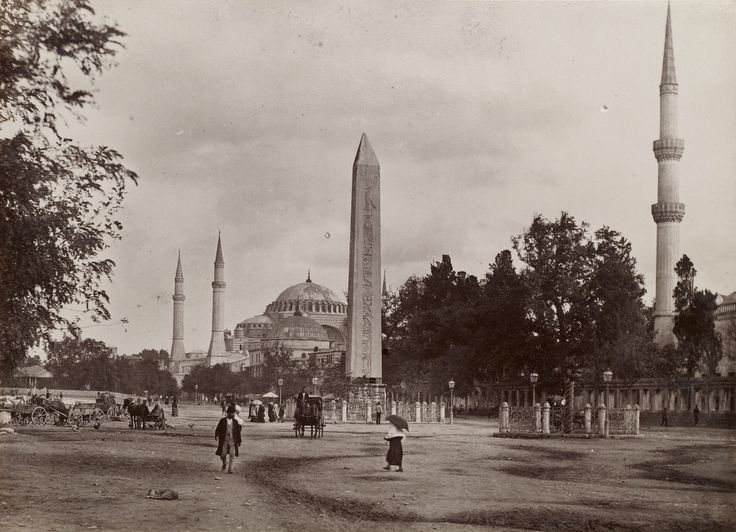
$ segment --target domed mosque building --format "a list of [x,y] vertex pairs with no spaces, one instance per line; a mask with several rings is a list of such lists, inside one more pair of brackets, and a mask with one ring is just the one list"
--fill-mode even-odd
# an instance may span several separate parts
[[340,362],[345,351],[347,328],[347,305],[330,289],[312,281],[310,272],[305,282],[291,286],[282,291],[274,301],[266,306],[264,313],[244,320],[236,325],[234,332],[225,331],[225,345],[229,352],[238,351],[250,353],[249,366],[255,367],[254,372],[258,372],[257,367],[263,364],[263,354],[267,349],[282,346],[292,350],[293,356],[305,364],[312,363],[319,366],[330,365]]
[[334,291],[311,281],[311,271],[304,282],[289,287],[282,291],[274,301],[267,305],[263,313],[246,319],[238,323],[233,331],[225,328],[225,264],[221,241],[218,236],[213,282],[212,331],[209,349],[186,352],[184,345],[184,279],[181,257],[178,258],[175,282],[172,350],[168,368],[180,384],[185,376],[196,365],[212,366],[220,364],[226,365],[233,371],[250,371],[257,376],[261,371],[265,353],[269,348],[284,347],[290,349],[295,359],[305,366],[314,367],[329,366],[343,362],[346,347],[347,329],[347,305]]

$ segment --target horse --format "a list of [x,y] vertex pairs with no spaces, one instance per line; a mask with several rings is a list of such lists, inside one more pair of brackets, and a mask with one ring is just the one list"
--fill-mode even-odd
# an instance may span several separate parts
[[322,437],[324,428],[324,420],[321,405],[321,403],[308,403],[301,409],[295,415],[294,431],[297,438],[303,438],[305,434],[305,427],[310,425],[310,439],[314,439]]
[[138,429],[145,430],[145,421],[149,413],[148,406],[144,403],[136,404],[131,402],[128,406],[128,412],[130,416],[130,422],[129,427]]

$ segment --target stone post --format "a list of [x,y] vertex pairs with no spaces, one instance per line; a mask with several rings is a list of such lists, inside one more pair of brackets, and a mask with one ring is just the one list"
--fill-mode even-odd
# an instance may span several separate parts
[[606,413],[606,407],[602,402],[598,408],[598,413],[599,433],[602,437],[606,437],[607,424]]
[[625,408],[624,417],[624,425],[626,434],[633,434],[633,413],[631,405],[627,404]]
[[507,402],[503,402],[500,407],[499,418],[499,432],[508,432],[509,416],[509,406]]
[[422,422],[427,422],[432,421],[429,419],[428,412],[428,406],[426,401],[423,401],[421,405],[422,418]]
[[415,406],[415,420],[418,424],[422,421],[421,416],[421,403],[418,401],[416,401]]
[[396,400],[393,400],[391,404],[391,415],[396,415],[397,413],[397,404]]
[[550,405],[546,401],[542,407],[542,431],[545,435],[550,433]]
[[637,403],[634,407],[633,415],[634,419],[634,434],[639,436],[640,432],[640,408],[638,404]]
[[444,402],[445,401],[441,402],[440,403],[439,422],[444,423],[445,419],[445,410],[446,406]]
[[537,433],[542,430],[542,421],[541,406],[538,402],[533,406],[534,410],[534,432]]
[[366,405],[366,419],[367,423],[371,423],[372,421],[372,405],[369,401]]
[[592,412],[592,407],[590,403],[586,403],[584,416],[585,430],[586,434],[591,434]]
[[346,400],[342,400],[341,419],[342,422],[347,422],[347,402]]
[[431,422],[435,422],[438,420],[437,407],[437,403],[433,401],[432,401],[430,405],[430,413],[429,417],[430,417],[429,421]]

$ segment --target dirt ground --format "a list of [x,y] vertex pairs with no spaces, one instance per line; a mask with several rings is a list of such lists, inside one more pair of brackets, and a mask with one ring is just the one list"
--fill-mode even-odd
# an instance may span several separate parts
[[[20,427],[17,435],[0,436],[0,526],[1,530],[254,530],[570,530],[736,530],[736,433],[727,430],[683,428],[651,429],[638,439],[587,440],[583,439],[523,440],[491,438],[497,424],[484,420],[458,420],[455,425],[411,425],[404,456],[405,473],[382,471],[387,446],[382,438],[387,425],[328,425],[323,440],[295,440],[290,424],[245,424],[243,446],[233,475],[220,473],[213,431],[219,416],[219,408],[181,405],[175,428],[162,431],[132,431],[122,422],[106,422],[98,431],[92,428]],[[150,488],[178,490],[181,499],[172,501],[146,500]]]

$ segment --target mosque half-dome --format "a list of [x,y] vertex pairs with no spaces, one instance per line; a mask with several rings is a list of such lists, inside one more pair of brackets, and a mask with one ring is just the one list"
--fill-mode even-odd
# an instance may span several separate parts
[[268,335],[268,340],[276,340],[278,341],[289,340],[329,341],[329,336],[323,327],[315,321],[297,311],[295,315],[282,319],[278,323]]

